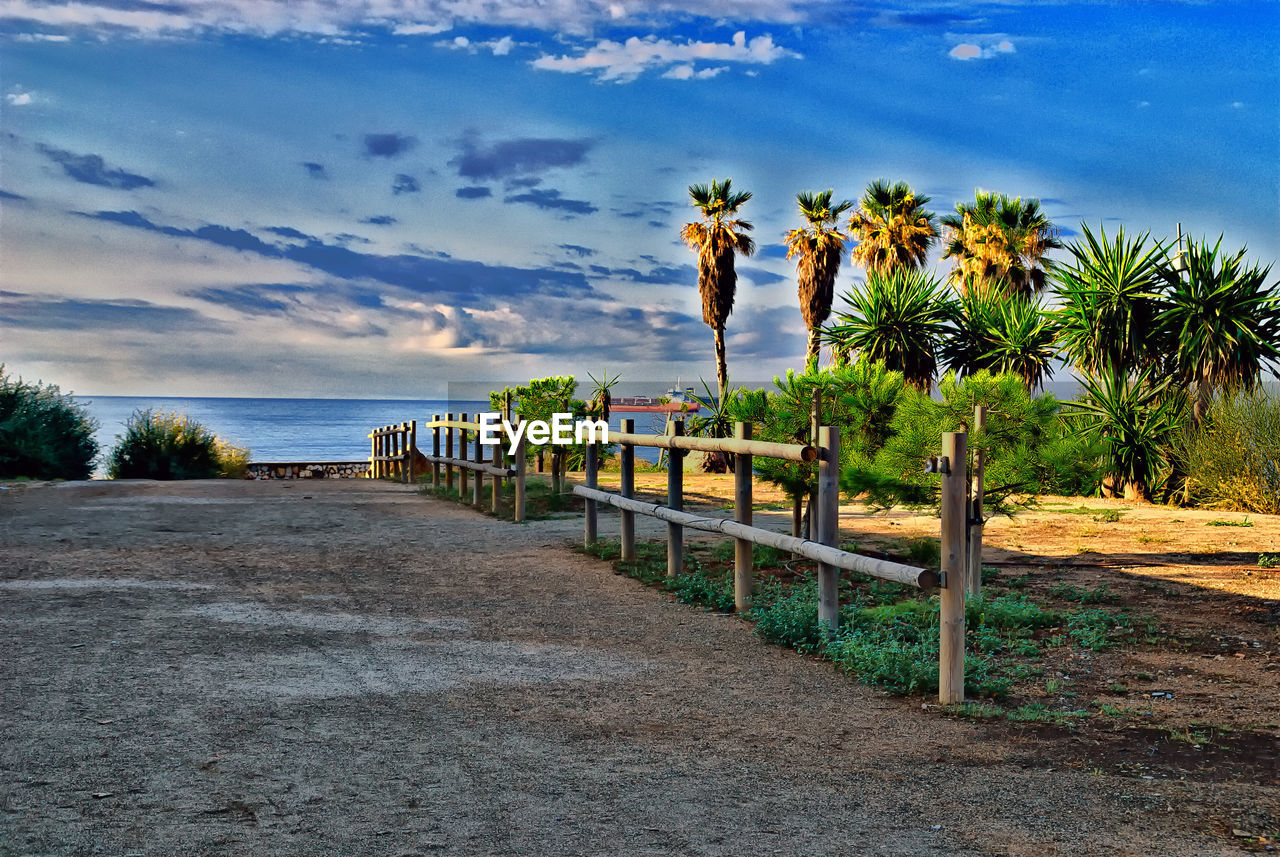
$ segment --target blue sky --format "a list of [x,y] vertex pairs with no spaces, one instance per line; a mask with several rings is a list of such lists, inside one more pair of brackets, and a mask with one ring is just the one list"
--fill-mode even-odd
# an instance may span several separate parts
[[[781,236],[796,223],[795,192],[828,188],[854,199],[871,179],[908,180],[941,214],[980,188],[1040,199],[1068,241],[1084,222],[1169,237],[1178,222],[1270,264],[1280,252],[1280,3],[868,3],[743,0],[713,5],[677,0],[658,2],[415,0],[274,3],[263,0],[0,0],[0,357],[9,371],[88,394],[434,397],[453,382],[607,370],[628,380],[714,377],[711,331],[700,321],[693,254],[678,241],[679,226],[692,217],[686,186],[726,175],[755,194],[742,213],[756,224],[757,256],[739,262],[740,292],[727,330],[731,380],[760,381],[799,363],[805,347],[792,264],[782,257]],[[846,263],[837,288],[856,288],[862,272]]]

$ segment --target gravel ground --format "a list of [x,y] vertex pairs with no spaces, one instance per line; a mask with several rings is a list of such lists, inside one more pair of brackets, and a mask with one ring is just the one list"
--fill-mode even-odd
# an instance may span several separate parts
[[1238,818],[1266,817],[1280,799],[1277,788],[1192,780],[1146,780],[1092,773],[1028,756],[1015,740],[983,738],[977,727],[855,683],[827,665],[757,641],[747,623],[686,608],[564,547],[581,529],[574,519],[510,525],[391,484],[360,481],[69,483],[0,490],[0,655],[3,817],[0,854],[196,855],[200,854],[857,855],[1203,855],[1237,852],[1228,832]]

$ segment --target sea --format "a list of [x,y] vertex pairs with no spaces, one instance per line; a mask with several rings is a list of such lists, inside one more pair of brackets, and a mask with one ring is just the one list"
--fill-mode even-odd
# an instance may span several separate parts
[[[370,454],[369,432],[378,427],[416,420],[421,423],[446,413],[474,413],[491,410],[488,401],[369,399],[123,397],[76,395],[76,399],[99,424],[96,436],[103,459],[124,431],[130,415],[141,410],[176,412],[194,419],[224,440],[249,449],[251,462],[364,461]],[[633,418],[638,432],[662,431],[663,414],[650,412],[630,413],[613,411],[610,422],[610,430],[620,430],[620,419]],[[639,449],[636,455],[656,461],[657,450]],[[428,453],[430,436],[419,436],[418,447]],[[105,463],[99,462],[99,476],[105,472]]]

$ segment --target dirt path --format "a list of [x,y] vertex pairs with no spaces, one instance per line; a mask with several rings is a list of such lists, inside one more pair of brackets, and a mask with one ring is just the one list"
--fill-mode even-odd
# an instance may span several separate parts
[[980,729],[861,686],[822,663],[758,642],[747,623],[686,608],[564,548],[572,520],[513,526],[385,483],[324,482],[82,483],[0,490],[0,658],[3,814],[0,854],[504,854],[1195,855],[1235,853],[1231,827],[1274,816],[1280,789],[1251,784],[1109,776],[1054,764],[1012,738],[990,739]]

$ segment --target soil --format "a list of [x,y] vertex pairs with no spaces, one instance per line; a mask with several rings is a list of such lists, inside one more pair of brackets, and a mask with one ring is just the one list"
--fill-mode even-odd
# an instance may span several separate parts
[[[1253,527],[1207,527],[1241,515],[1134,506],[1117,501],[1062,499],[988,529],[989,561],[1039,597],[1058,581],[1089,588],[1107,582],[1130,610],[1155,616],[1167,639],[1052,665],[1083,707],[1097,697],[1125,713],[1066,726],[961,720],[920,699],[888,696],[817,661],[759,641],[747,622],[686,607],[566,547],[581,536],[581,516],[560,516],[516,526],[388,482],[320,480],[295,482],[71,483],[0,486],[0,655],[3,817],[0,854],[492,854],[1207,855],[1266,849],[1280,829],[1278,575],[1257,566],[1259,552],[1280,552],[1280,519],[1249,515]],[[843,538],[891,554],[911,537],[936,535],[936,520],[901,512],[879,517],[853,505],[842,510]],[[721,507],[732,477],[688,475],[686,498]],[[756,519],[785,529],[787,512],[760,511]],[[644,521],[640,535],[659,536],[663,527]],[[603,515],[601,533],[613,533],[617,517]],[[761,486],[757,502],[776,503]]]

